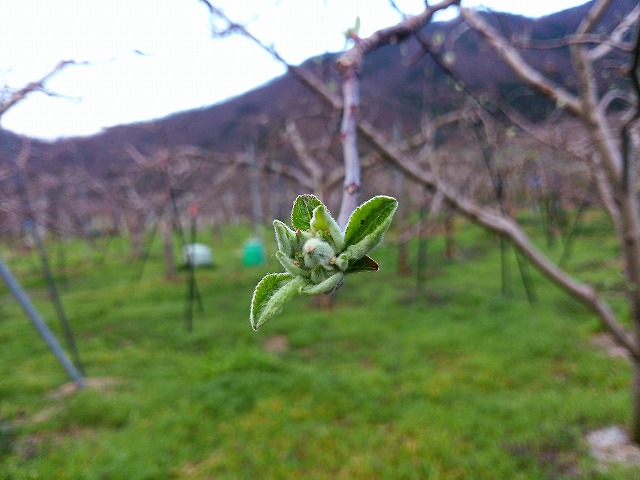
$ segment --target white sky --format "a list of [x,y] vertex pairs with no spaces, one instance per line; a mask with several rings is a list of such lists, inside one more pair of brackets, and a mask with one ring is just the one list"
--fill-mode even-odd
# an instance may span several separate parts
[[[0,84],[15,88],[40,78],[60,60],[88,61],[93,65],[68,67],[48,83],[49,89],[68,98],[50,97],[37,92],[2,116],[2,127],[18,133],[46,139],[95,133],[108,126],[162,117],[175,112],[213,104],[251,89],[283,73],[283,68],[247,40],[236,36],[222,40],[211,38],[209,16],[206,7],[197,0],[0,0]],[[297,64],[314,55],[342,50],[345,46],[343,31],[354,25],[357,15],[361,18],[361,36],[367,36],[377,29],[397,23],[399,17],[386,0],[211,0],[235,20],[248,23],[250,30],[267,44],[273,44],[289,63]],[[540,16],[584,3],[585,0],[463,0],[464,6],[479,6],[531,16]],[[418,13],[423,7],[423,0],[397,0],[396,4],[408,13]],[[455,16],[455,10],[451,9],[443,20]]]

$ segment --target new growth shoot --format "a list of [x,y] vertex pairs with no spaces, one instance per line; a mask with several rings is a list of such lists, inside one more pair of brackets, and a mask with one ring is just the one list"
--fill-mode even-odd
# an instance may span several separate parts
[[251,303],[250,320],[252,328],[256,330],[280,313],[286,301],[300,295],[313,295],[333,292],[343,284],[346,275],[353,273],[379,270],[378,264],[367,255],[381,242],[399,203],[394,197],[376,196],[358,207],[352,214],[343,233],[323,202],[312,195],[300,195],[294,202],[291,215],[291,228],[279,220],[273,221],[278,248],[276,256],[287,272],[267,274],[256,286]]

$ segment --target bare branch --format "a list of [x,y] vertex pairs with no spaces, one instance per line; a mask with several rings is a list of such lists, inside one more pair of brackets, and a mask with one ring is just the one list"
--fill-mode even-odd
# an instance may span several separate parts
[[285,135],[293,147],[299,159],[311,178],[313,186],[313,192],[318,198],[323,199],[324,195],[323,188],[323,171],[318,162],[311,156],[303,139],[294,122],[292,121],[287,123],[285,130]]
[[[622,20],[616,27],[609,37],[606,37],[603,42],[596,46],[587,54],[589,59],[594,62],[608,54],[613,48],[619,48],[623,50],[627,50],[627,45],[621,42],[622,38],[631,27],[637,22],[640,17],[640,5],[635,7],[629,14],[625,16]],[[634,46],[629,45],[630,51]]]
[[21,150],[16,157],[16,163],[21,171],[23,171],[26,169],[27,163],[30,157],[31,151],[31,140],[27,138],[24,138],[22,144]]
[[299,185],[303,188],[312,191],[313,189],[313,183],[306,172],[300,169],[278,162],[272,161],[265,164],[264,167],[267,172],[271,172],[278,175],[281,175],[288,178]]
[[156,163],[148,158],[148,157],[142,154],[135,146],[128,142],[123,148],[137,165],[141,166],[144,168],[152,168],[156,166]]
[[459,5],[460,0],[444,0],[437,4],[432,6],[427,5],[424,11],[417,15],[408,17],[404,20],[396,25],[379,30],[367,38],[356,42],[354,46],[340,57],[337,63],[338,67],[344,75],[347,71],[355,69],[358,74],[365,56],[384,45],[398,43],[416,34],[425,25],[431,21],[433,15],[438,11],[443,10],[453,5]]
[[359,79],[362,63],[366,55],[387,44],[394,44],[404,40],[417,33],[425,24],[429,23],[435,12],[445,9],[452,5],[458,5],[461,0],[444,0],[433,6],[427,6],[421,14],[406,18],[394,26],[378,30],[366,39],[356,39],[354,46],[339,57],[337,67],[343,78],[342,86],[343,96],[343,117],[341,129],[341,139],[343,143],[343,152],[345,167],[344,188],[340,210],[337,221],[342,228],[346,227],[347,222],[358,203],[358,193],[361,187],[360,168],[357,141],[357,118],[360,104]]
[[303,139],[294,121],[291,121],[286,123],[285,131],[285,135],[293,146],[295,151],[303,165],[313,177],[321,177],[323,172],[318,162],[311,156]]
[[[582,106],[581,117],[591,136],[594,144],[601,156],[602,165],[605,169],[612,185],[626,182],[626,178],[624,161],[613,138],[605,132],[611,132],[610,124],[603,111],[598,108],[598,89],[593,71],[593,64],[588,60],[585,46],[572,46],[574,62],[580,85],[580,102]],[[600,4],[596,4],[595,8]]]
[[590,32],[594,28],[596,24],[601,18],[610,4],[611,0],[596,0],[596,1],[580,24],[577,30],[577,34],[584,34]]
[[322,82],[307,71],[290,64],[272,47],[265,44],[256,37],[245,27],[234,22],[220,9],[214,6],[207,0],[199,0],[208,7],[210,14],[222,19],[227,22],[230,28],[246,37],[261,48],[281,64],[297,79],[315,93],[321,97],[324,101],[337,110],[342,109],[342,100],[338,95],[330,91]]
[[480,206],[464,197],[440,180],[433,174],[422,169],[414,162],[395,147],[391,145],[368,122],[360,121],[358,130],[383,156],[398,166],[411,178],[443,195],[447,203],[471,220],[495,232],[505,234],[513,243],[547,278],[591,309],[602,321],[619,343],[625,347],[636,360],[640,360],[640,348],[634,339],[617,320],[614,313],[591,286],[578,281],[552,262],[538,249],[522,230],[515,221],[489,209]]
[[359,94],[359,65],[354,65],[355,68],[349,68],[344,71],[342,87],[344,105],[340,136],[343,146],[343,157],[345,168],[344,188],[340,210],[337,221],[342,229],[346,228],[348,220],[358,204],[358,194],[361,187],[361,178],[356,126],[360,101]]
[[[594,51],[598,50],[600,53],[593,56],[592,60],[599,58],[614,49],[626,52],[630,51],[632,47],[628,42],[624,42],[619,38],[612,36],[606,36],[599,34],[584,34],[582,35],[573,34],[558,38],[538,40],[525,39],[527,40],[511,39],[510,41],[513,46],[524,49],[535,50],[547,50],[556,49],[573,45],[588,45],[595,44]],[[628,20],[627,16],[624,20]]]
[[0,117],[8,110],[25,98],[26,96],[35,91],[43,91],[47,81],[62,70],[68,65],[77,63],[73,61],[60,61],[53,69],[37,81],[28,84],[22,88],[15,91],[9,95],[7,99],[3,100],[0,106]]
[[599,197],[607,213],[611,219],[618,237],[623,234],[622,224],[620,217],[620,213],[616,205],[615,205],[613,192],[610,183],[608,182],[604,171],[599,164],[599,160],[598,155],[590,154],[593,174],[599,194]]
[[624,125],[621,130],[622,144],[622,155],[625,168],[624,176],[626,181],[624,182],[625,187],[628,186],[629,168],[631,161],[630,155],[631,147],[631,142],[630,131],[633,123],[640,119],[640,80],[638,70],[640,66],[640,21],[636,31],[635,44],[629,74],[632,89],[635,96],[634,101],[634,112],[629,119]]
[[[398,25],[377,32],[367,39],[357,40],[353,48],[339,58],[338,67],[343,77],[343,91],[345,95],[342,137],[345,148],[345,158],[358,162],[355,131],[370,144],[379,155],[397,165],[409,177],[423,185],[471,220],[493,231],[506,235],[545,276],[595,312],[619,343],[625,347],[636,361],[640,361],[640,347],[637,340],[625,330],[607,304],[599,296],[594,288],[575,279],[540,252],[514,220],[492,209],[484,207],[468,199],[433,172],[420,167],[415,160],[386,140],[368,121],[357,121],[358,105],[358,85],[362,62],[366,54],[385,44],[397,42],[414,34],[429,20],[435,9],[457,4],[458,1],[450,0],[425,9],[422,15],[408,18]],[[597,148],[597,160],[606,166],[608,182],[615,178],[620,164],[612,140],[605,134],[610,133],[606,119],[594,118],[597,112],[595,97],[585,100],[582,90],[579,97],[563,87],[552,82],[526,62],[517,50],[474,11],[462,7],[461,14],[472,28],[480,33],[522,80],[563,108],[578,116],[585,127],[590,130],[591,138]],[[200,0],[209,5],[211,12],[226,20],[232,30],[238,31],[259,45],[322,99],[334,108],[340,109],[344,103],[312,75],[305,71],[289,65],[271,48],[264,45],[240,26],[223,16],[205,0]],[[609,1],[599,1],[579,32],[583,37],[596,24]],[[633,221],[624,230],[624,238],[635,245],[637,230]],[[589,63],[584,59],[585,47],[577,46],[582,50],[583,66],[577,66],[578,72],[588,76],[591,72]],[[627,223],[635,207],[629,203],[623,221]],[[347,182],[346,186],[356,194],[360,184]],[[639,263],[631,253],[625,256],[634,267]],[[635,275],[628,274],[631,286],[639,284]],[[581,80],[581,87],[589,89],[592,84]],[[342,212],[350,210],[342,205],[340,218],[344,218]],[[345,169],[349,170],[351,164],[345,162]],[[609,183],[615,189],[617,183]],[[347,171],[345,178],[351,174]]]
[[396,11],[401,17],[403,20],[407,18],[407,14],[404,12],[399,8],[394,0],[388,0],[388,2],[392,9]]
[[635,100],[631,93],[620,89],[613,89],[606,92],[601,98],[599,102],[597,107],[601,114],[606,114],[613,101],[620,100],[627,104],[634,104]]
[[583,115],[583,107],[578,98],[567,90],[549,80],[527,63],[513,46],[491,26],[485,22],[477,12],[468,8],[460,8],[461,15],[475,31],[485,38],[500,56],[514,71],[523,81],[568,110],[578,115]]

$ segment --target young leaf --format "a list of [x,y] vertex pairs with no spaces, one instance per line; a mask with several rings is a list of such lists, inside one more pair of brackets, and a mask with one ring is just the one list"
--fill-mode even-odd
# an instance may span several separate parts
[[310,230],[310,222],[313,214],[313,210],[317,207],[323,205],[319,199],[313,195],[309,194],[305,194],[297,197],[293,205],[291,215],[292,225],[294,229],[303,230]]
[[285,303],[292,298],[300,294],[301,288],[307,284],[308,280],[302,277],[297,276],[293,276],[287,273],[267,274],[256,286],[253,295],[250,312],[250,322],[253,329],[257,330],[272,318],[281,312]]
[[369,256],[365,255],[365,256],[356,260],[351,262],[345,272],[347,274],[369,271],[373,271],[374,272],[379,270],[379,266],[377,262]]
[[310,277],[310,273],[306,270],[301,267],[299,261],[298,263],[293,259],[284,255],[281,251],[277,251],[275,255],[287,272],[293,275],[299,275],[308,278]]
[[336,270],[328,270],[324,268],[320,264],[310,270],[310,279],[312,284],[316,285],[320,284],[336,273]]
[[343,235],[337,223],[330,214],[328,210],[323,204],[314,209],[310,223],[311,229],[316,232],[322,232],[329,235],[334,245],[336,251],[342,251],[343,247]]
[[313,237],[304,243],[302,254],[306,268],[312,268],[317,265],[321,265],[327,269],[331,269],[330,263],[335,255],[335,252],[329,243],[317,237]]
[[345,232],[345,237],[344,244],[347,248],[346,252],[351,259],[357,259],[362,257],[376,246],[382,239],[391,222],[393,215],[396,211],[398,202],[395,198],[384,196],[378,196],[371,199],[358,207],[353,213],[349,219]]
[[343,253],[336,256],[334,261],[334,265],[340,269],[342,271],[346,273],[346,271],[349,266],[349,260],[346,254]]
[[273,223],[275,234],[278,246],[278,250],[287,256],[291,256],[298,243],[298,239],[295,232],[282,222],[278,220],[274,220]]
[[301,289],[301,292],[307,294],[311,295],[315,295],[324,293],[328,293],[332,291],[342,284],[344,277],[344,273],[340,272],[337,272],[318,284],[314,284],[310,283],[305,286]]

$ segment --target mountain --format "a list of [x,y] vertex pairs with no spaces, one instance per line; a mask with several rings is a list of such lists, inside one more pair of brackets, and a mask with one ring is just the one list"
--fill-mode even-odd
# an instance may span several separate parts
[[[193,145],[223,154],[242,151],[252,142],[261,156],[277,156],[284,162],[296,162],[295,155],[282,144],[281,133],[287,119],[297,119],[302,136],[309,139],[319,138],[332,128],[337,132],[339,119],[328,107],[288,73],[258,88],[222,103],[179,113],[154,121],[114,127],[91,137],[65,139],[51,143],[32,141],[31,172],[43,171],[56,175],[70,165],[79,167],[97,177],[107,177],[129,167],[131,158],[124,148],[130,144],[143,153],[150,153],[158,146]],[[456,108],[464,102],[465,96],[451,86],[453,82],[423,50],[419,41],[413,39],[402,44],[385,46],[369,56],[363,66],[361,91],[362,115],[375,125],[388,131],[397,124],[403,133],[413,133],[419,128],[421,115],[438,115]],[[474,32],[466,30],[460,19],[442,23],[431,23],[422,30],[420,37],[431,42],[443,40],[441,49],[451,68],[469,90],[477,94],[506,99],[533,120],[543,118],[550,105],[522,85],[516,76]],[[488,21],[507,37],[515,40],[536,42],[561,37],[576,30],[593,2],[537,19],[496,12],[484,12]],[[576,82],[567,47],[553,49],[529,49],[524,51],[525,58],[549,77],[570,87]],[[334,67],[337,54],[328,54],[307,60],[301,67],[313,72],[328,85],[340,85]],[[637,0],[614,0],[600,23],[600,29],[610,30],[612,24],[624,16],[637,4]],[[22,139],[5,131],[9,151],[17,152]],[[340,147],[335,137],[330,146],[335,152]],[[6,160],[7,147],[0,158],[0,168]],[[449,46],[450,38],[457,39]]]

